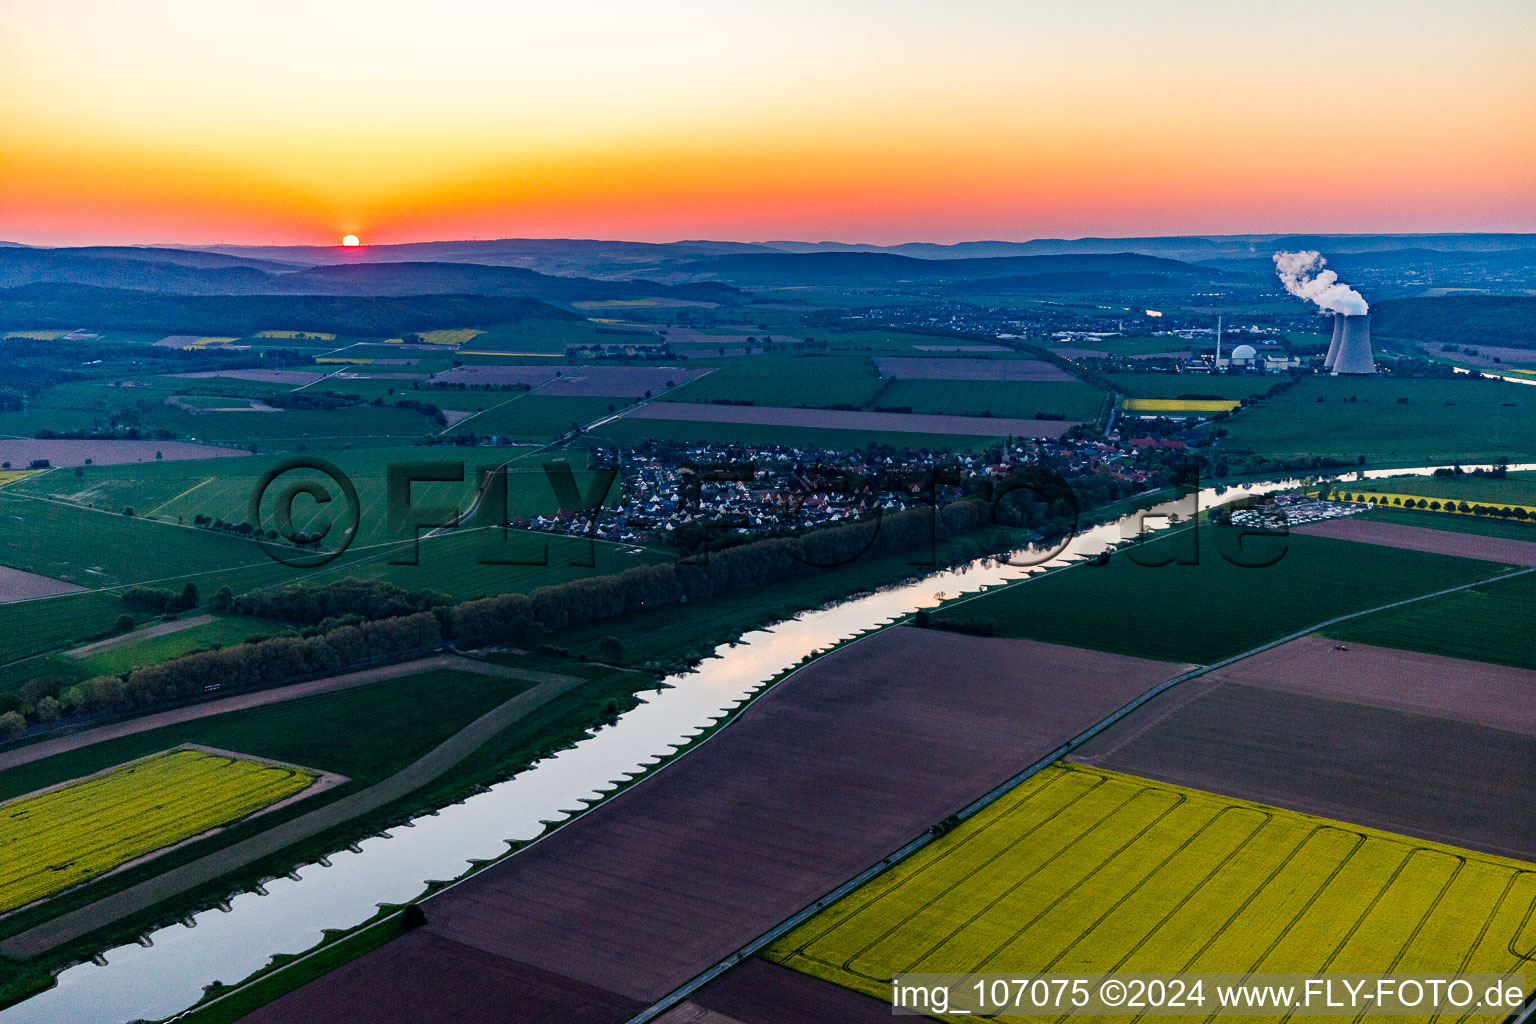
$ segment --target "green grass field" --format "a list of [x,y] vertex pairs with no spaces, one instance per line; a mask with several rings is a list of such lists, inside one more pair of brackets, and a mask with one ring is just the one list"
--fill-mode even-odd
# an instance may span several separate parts
[[125,634],[122,642],[77,659],[82,676],[121,675],[139,667],[155,665],[195,651],[237,645],[254,636],[269,636],[286,630],[281,624],[247,616],[221,615],[214,617],[213,621],[164,634],[139,638],[132,634]]
[[898,379],[882,391],[872,406],[878,409],[909,408],[911,412],[956,415],[980,415],[1030,419],[1038,415],[1077,421],[1093,421],[1104,405],[1105,394],[1094,387],[1078,382],[1056,381],[1046,382]]
[[1360,491],[1380,491],[1405,495],[1410,494],[1432,499],[1449,499],[1475,504],[1536,506],[1536,472],[1514,472],[1503,478],[1480,477],[1469,474],[1452,477],[1405,476],[1363,481],[1338,485],[1337,490]]
[[[9,487],[0,494],[0,563],[94,588],[177,577],[255,563],[264,558],[248,540],[51,501],[20,497]],[[134,473],[139,467],[121,467],[118,472]],[[41,475],[22,482],[28,484],[47,479]]]
[[1275,399],[1241,411],[1224,424],[1230,434],[1223,445],[1271,456],[1365,456],[1371,463],[1426,464],[1491,460],[1501,455],[1520,462],[1536,455],[1536,388],[1482,379],[1418,379],[1309,377]]
[[[815,917],[768,948],[769,959],[889,1002],[891,978],[899,972],[1110,973],[1382,972],[1523,972],[1536,944],[1536,874],[1532,865],[1070,763],[1045,769],[972,819]],[[1001,1021],[1040,1019],[1006,1014]]]
[[1536,541],[1536,523],[1506,520],[1430,511],[1378,507],[1363,514],[1367,519],[1435,529],[1511,539]]
[[1185,397],[1210,397],[1239,400],[1263,393],[1287,379],[1279,375],[1175,374],[1144,372],[1140,373],[1103,373],[1102,377],[1124,396],[1160,399],[1175,399]]
[[1174,336],[1130,336],[1132,337],[1086,338],[1079,340],[1052,340],[1042,343],[1054,348],[1064,347],[1106,352],[1112,355],[1131,356],[1168,352],[1186,352],[1190,347],[1190,341]]
[[435,590],[462,600],[509,592],[528,592],[544,586],[613,573],[667,559],[661,552],[560,535],[494,528],[443,534],[420,542],[416,565],[392,564],[406,559],[407,546],[396,545],[335,567],[307,574],[305,579],[314,585],[349,576],[368,579],[384,579],[408,590]]
[[766,355],[720,360],[711,373],[667,394],[662,401],[709,403],[719,399],[751,403],[762,406],[850,407],[861,408],[873,398],[883,383],[870,359],[860,356],[790,356]]
[[1531,645],[1532,623],[1536,621],[1536,577],[1523,576],[1444,596],[1345,623],[1325,631],[1328,636],[1342,640],[1417,651],[1444,656],[1536,669],[1536,646]]
[[1112,556],[1107,566],[1075,565],[935,611],[937,619],[994,618],[999,634],[1181,662],[1210,663],[1332,617],[1497,574],[1502,568],[1491,563],[1295,534],[1282,538],[1250,538],[1253,554],[1285,552],[1276,565],[1248,569],[1222,558],[1221,551],[1233,552],[1234,534],[1202,525],[1198,564],[1149,567],[1131,559],[1153,560],[1194,553],[1187,534],[1159,537]]
[[[125,466],[95,466],[32,477],[7,487],[5,494],[41,497],[118,512],[132,507],[135,518],[190,525],[199,514],[237,524],[249,521],[249,501],[266,474],[290,465],[294,456],[260,455],[241,459],[196,460]],[[322,456],[350,478],[359,495],[359,544],[373,544],[397,537],[390,527],[387,480],[391,465],[424,464],[456,472],[462,466],[463,481],[416,482],[410,489],[412,506],[457,508],[467,513],[474,499],[480,471],[493,469],[525,454],[514,448],[398,447],[326,452]],[[506,475],[507,513],[516,519],[552,512],[560,507],[540,461],[536,463],[513,462]],[[293,506],[295,528],[316,528],[333,519],[342,502],[340,488],[316,470],[294,469],[285,473],[263,506],[264,525],[270,529],[281,489],[296,481],[315,481],[334,499],[330,506],[316,503],[310,495],[300,495]],[[256,549],[249,541],[188,530],[193,535],[239,545],[247,562]],[[47,515],[43,501],[16,506],[31,515]],[[574,475],[584,490],[591,477],[579,468]],[[64,517],[81,515],[79,508],[52,513]],[[128,523],[125,517],[99,517]],[[0,502],[0,516],[9,507]],[[609,500],[618,499],[616,486]]]
[[0,772],[0,799],[6,799],[182,744],[193,743],[340,773],[362,784],[378,781],[421,756],[468,723],[529,686],[525,681],[447,669],[438,669],[329,694],[318,695],[210,717],[102,742]]
[[592,431],[591,438],[625,446],[633,446],[648,439],[745,445],[811,446],[831,449],[860,450],[872,445],[887,445],[897,449],[922,449],[950,451],[974,451],[999,442],[1006,435],[985,436],[924,434],[900,432],[867,432],[833,429],[650,419],[621,418]]
[[423,390],[429,401],[438,396],[440,406],[468,411],[485,410],[454,425],[447,433],[471,433],[482,436],[496,435],[513,440],[548,442],[572,430],[633,404],[634,400],[609,397],[546,396],[535,393],[513,396],[505,392],[439,392]]
[[657,340],[653,335],[636,333],[632,339],[613,334],[600,332],[597,325],[588,321],[571,322],[530,320],[489,326],[463,347],[467,350],[515,354],[519,353],[563,355],[567,344],[604,344],[633,340],[648,342]]

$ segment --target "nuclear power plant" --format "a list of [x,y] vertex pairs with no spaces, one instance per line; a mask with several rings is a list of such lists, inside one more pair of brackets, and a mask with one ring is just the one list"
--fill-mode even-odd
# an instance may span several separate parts
[[1324,362],[1324,370],[1332,370],[1336,362],[1343,331],[1342,315],[1335,313],[1330,313],[1333,324],[1331,341]]
[[1374,358],[1370,335],[1370,315],[1365,313],[1354,315],[1336,314],[1333,341],[1330,347],[1331,366],[1325,359],[1325,368],[1335,374],[1352,375],[1370,375],[1375,373]]

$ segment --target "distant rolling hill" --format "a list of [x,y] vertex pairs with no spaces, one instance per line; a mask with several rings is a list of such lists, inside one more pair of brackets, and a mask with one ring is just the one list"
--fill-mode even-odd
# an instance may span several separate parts
[[464,295],[365,296],[295,295],[185,295],[51,283],[35,283],[0,291],[0,326],[47,328],[89,328],[130,331],[244,336],[270,329],[310,331],[369,337],[385,337],[403,332],[493,324],[526,319],[575,320],[575,313],[531,298]]
[[984,281],[1017,283],[1033,276],[1049,277],[1060,285],[1081,274],[1101,281],[1109,275],[1132,275],[1163,280],[1211,280],[1228,276],[1223,271],[1171,259],[1135,253],[1041,255],[938,260],[922,259],[887,252],[827,252],[725,255],[679,262],[677,272],[739,285],[793,284],[890,285],[905,283],[934,284],[969,282],[966,287],[985,291]]
[[1536,297],[1451,296],[1443,297],[1392,299],[1373,303],[1371,307],[1373,335],[1467,345],[1536,349]]
[[720,283],[668,285],[642,281],[600,281],[587,278],[554,276],[514,267],[442,262],[362,263],[303,268],[211,252],[146,248],[51,249],[0,248],[0,289],[32,284],[66,284],[187,295],[316,295],[363,296],[466,295],[531,298],[554,303],[667,298],[683,301],[731,302],[736,290]]

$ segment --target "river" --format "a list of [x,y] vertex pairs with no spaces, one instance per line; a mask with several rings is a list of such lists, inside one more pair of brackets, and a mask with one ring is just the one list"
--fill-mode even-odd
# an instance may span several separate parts
[[[171,1016],[194,1004],[213,981],[235,982],[264,967],[274,954],[302,952],[320,942],[325,930],[350,928],[372,916],[380,903],[404,903],[420,895],[428,881],[457,879],[475,862],[504,855],[508,843],[529,840],[647,768],[731,711],[801,659],[946,599],[1015,581],[1030,574],[1092,556],[1146,529],[1166,529],[1169,511],[1189,519],[1191,500],[1159,507],[1083,531],[1054,557],[1036,566],[983,559],[785,620],[722,645],[694,671],[668,677],[665,688],[645,693],[643,704],[571,747],[476,795],[327,857],[329,865],[311,864],[265,884],[265,895],[247,891],[228,900],[228,910],[212,909],[150,934],[150,945],[130,944],[105,951],[105,966],[87,962],[61,972],[56,986],[0,1013],[0,1024],[109,1024]],[[1205,490],[1198,495],[1199,508],[1293,487],[1292,479]],[[1434,467],[1363,472],[1366,478],[1430,474]],[[1040,560],[1039,554],[1020,552],[1011,557],[1020,562]]]

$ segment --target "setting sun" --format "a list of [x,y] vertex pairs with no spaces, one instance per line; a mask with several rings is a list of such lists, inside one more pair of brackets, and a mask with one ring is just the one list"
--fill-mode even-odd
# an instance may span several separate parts
[[360,238],[354,234],[347,234],[342,240],[342,246],[354,247],[360,245]]

